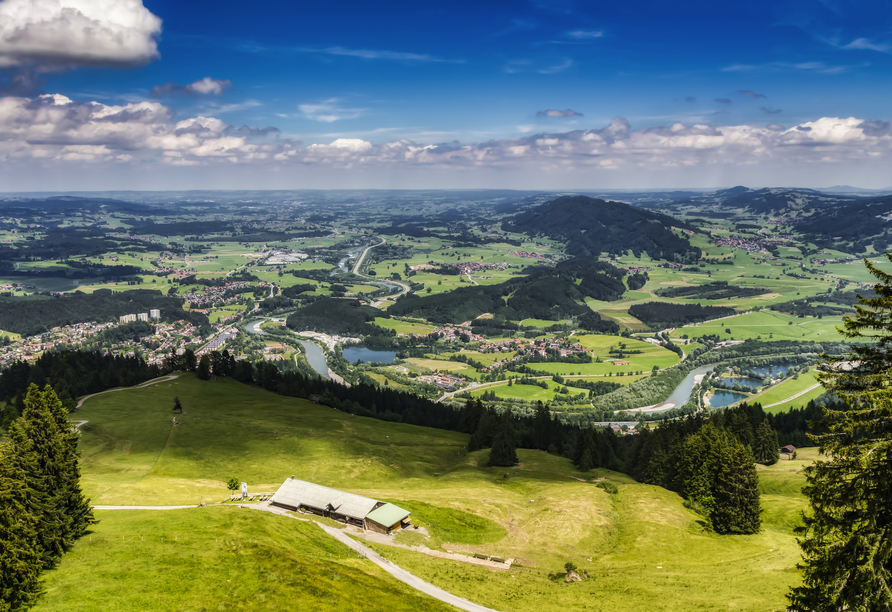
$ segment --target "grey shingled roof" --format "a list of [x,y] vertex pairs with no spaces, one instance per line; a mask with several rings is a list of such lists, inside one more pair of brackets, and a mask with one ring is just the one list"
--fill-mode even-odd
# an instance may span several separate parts
[[333,489],[305,481],[295,480],[288,478],[272,498],[271,502],[294,507],[306,506],[321,510],[330,510],[342,515],[362,520],[366,517],[379,502],[373,499],[358,495]]

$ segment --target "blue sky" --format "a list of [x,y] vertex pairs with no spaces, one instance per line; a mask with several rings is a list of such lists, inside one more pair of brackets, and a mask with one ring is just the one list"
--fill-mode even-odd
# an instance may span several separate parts
[[[745,3],[539,0],[507,2],[352,2],[320,3],[138,0],[0,0],[0,159],[0,190],[29,189],[48,182],[59,189],[144,188],[147,181],[162,187],[503,187],[536,188],[722,186],[733,184],[826,186],[837,183],[889,188],[892,5],[881,1],[806,0]],[[87,44],[82,33],[88,25],[97,38]]]

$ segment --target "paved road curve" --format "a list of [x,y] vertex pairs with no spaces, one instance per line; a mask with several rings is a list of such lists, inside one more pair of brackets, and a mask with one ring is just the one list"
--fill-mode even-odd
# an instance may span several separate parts
[[426,582],[388,561],[372,550],[360,544],[340,531],[331,527],[320,525],[325,532],[334,537],[355,551],[361,554],[402,582],[430,596],[468,612],[497,612],[496,610],[479,605],[457,596],[451,594],[431,584]]

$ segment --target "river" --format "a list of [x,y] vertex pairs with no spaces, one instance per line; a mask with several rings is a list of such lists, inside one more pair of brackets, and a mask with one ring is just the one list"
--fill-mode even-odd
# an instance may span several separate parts
[[[312,342],[303,340],[297,340],[304,348],[305,354],[308,362],[314,371],[324,378],[330,380],[326,358],[321,348],[316,344]],[[267,319],[258,319],[245,324],[245,329],[250,333],[261,335],[267,335],[260,327]]]
[[677,407],[681,407],[689,401],[694,386],[702,380],[705,375],[717,366],[714,364],[699,367],[688,373],[679,385],[675,388],[670,396],[663,402],[653,406],[629,410],[625,412],[663,412]]

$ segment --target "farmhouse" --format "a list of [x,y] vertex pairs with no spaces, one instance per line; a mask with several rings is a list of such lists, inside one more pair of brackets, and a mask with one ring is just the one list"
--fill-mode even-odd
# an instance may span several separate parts
[[292,477],[285,481],[271,499],[271,504],[293,511],[304,510],[348,524],[385,534],[408,526],[410,512],[391,504],[366,497],[333,489],[305,481],[297,480]]

